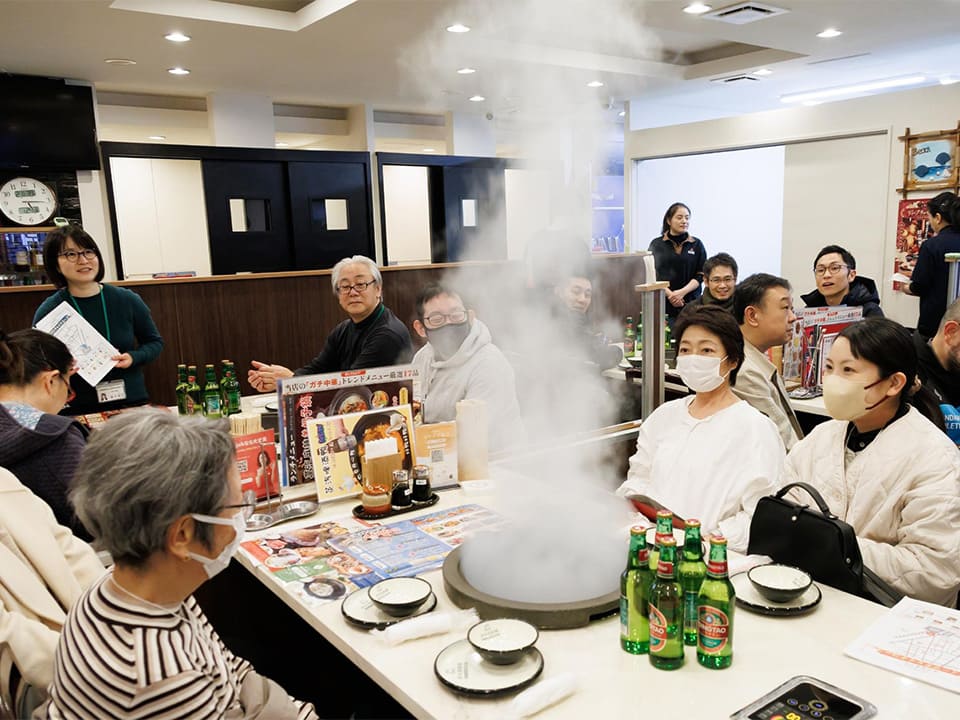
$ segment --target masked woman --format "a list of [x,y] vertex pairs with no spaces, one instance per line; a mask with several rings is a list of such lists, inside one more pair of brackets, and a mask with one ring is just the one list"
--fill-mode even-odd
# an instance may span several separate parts
[[[834,514],[856,530],[864,564],[901,592],[922,600],[954,606],[960,586],[960,451],[936,425],[942,426],[942,417],[928,390],[917,383],[917,359],[909,331],[890,319],[872,318],[848,326],[838,335],[825,362],[823,385],[824,405],[834,420],[819,425],[792,449],[786,461],[784,482],[805,481],[818,489]],[[798,492],[797,499],[810,500]]]
[[627,498],[645,496],[663,505],[682,518],[700,518],[704,534],[719,531],[728,538],[729,546],[740,551],[746,549],[751,515],[760,497],[773,493],[782,468],[785,450],[773,422],[733,394],[730,387],[744,358],[744,343],[739,327],[731,314],[713,305],[687,308],[679,317],[674,329],[678,344],[677,369],[683,381],[696,394],[665,403],[655,410],[640,428],[636,453],[631,457],[627,479],[616,491]]

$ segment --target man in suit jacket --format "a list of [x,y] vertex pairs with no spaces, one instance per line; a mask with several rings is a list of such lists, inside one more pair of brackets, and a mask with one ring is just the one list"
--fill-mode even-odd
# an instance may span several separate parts
[[776,425],[787,452],[804,436],[790,403],[780,374],[764,353],[771,348],[781,345],[789,340],[796,317],[793,311],[791,287],[787,280],[769,274],[759,273],[750,276],[737,286],[734,298],[734,313],[744,338],[745,359],[738,372],[733,392],[772,420]]

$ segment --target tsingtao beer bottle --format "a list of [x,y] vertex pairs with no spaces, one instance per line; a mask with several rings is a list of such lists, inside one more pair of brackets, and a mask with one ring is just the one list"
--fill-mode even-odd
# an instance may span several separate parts
[[197,379],[197,366],[193,365],[189,365],[187,371],[187,394],[185,402],[186,410],[186,414],[199,414],[203,411],[202,391]]
[[624,330],[623,349],[624,357],[629,358],[634,357],[636,346],[636,332],[633,325],[633,320],[632,316],[627,316],[625,319]]
[[632,654],[643,654],[649,651],[649,598],[650,588],[653,578],[648,564],[649,558],[649,550],[646,546],[646,528],[636,526],[631,528],[628,558],[626,567],[621,576],[620,593],[621,648]]
[[673,515],[671,511],[667,510],[658,510],[656,518],[656,525],[654,545],[650,554],[649,567],[652,573],[656,573],[659,559],[659,549],[662,540],[668,538],[673,539]]
[[677,579],[676,559],[677,551],[676,540],[672,536],[660,542],[660,555],[658,563],[657,575],[651,586],[649,605],[649,630],[650,634],[649,655],[651,664],[658,669],[676,669],[684,664],[683,623],[683,594]]
[[698,596],[698,626],[697,659],[699,664],[705,667],[716,669],[729,667],[732,662],[733,626],[735,599],[735,590],[728,576],[727,553],[727,541],[723,536],[713,535],[710,539],[710,547],[706,575]]
[[188,385],[187,378],[187,368],[185,364],[177,364],[177,383],[175,388],[177,400],[178,413],[181,415],[188,415],[186,402]]
[[217,418],[221,417],[221,400],[220,391],[216,378],[215,367],[211,364],[207,364],[205,368],[205,383],[202,400],[202,406],[203,414],[210,418]]
[[683,637],[685,645],[696,646],[698,629],[698,597],[701,585],[706,575],[706,566],[703,560],[703,556],[700,521],[695,519],[688,519],[685,524],[684,546],[681,560],[678,565],[678,577],[684,596],[684,624]]
[[235,375],[233,362],[226,360],[223,363],[223,376],[220,383],[221,395],[221,411],[224,416],[240,413],[241,409],[240,385]]

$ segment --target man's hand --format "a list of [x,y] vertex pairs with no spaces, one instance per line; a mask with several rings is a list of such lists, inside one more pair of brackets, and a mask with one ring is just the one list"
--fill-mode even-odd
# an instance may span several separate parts
[[248,371],[248,382],[257,392],[273,392],[276,388],[276,379],[293,377],[293,372],[284,366],[267,364],[255,360],[251,362],[253,369]]

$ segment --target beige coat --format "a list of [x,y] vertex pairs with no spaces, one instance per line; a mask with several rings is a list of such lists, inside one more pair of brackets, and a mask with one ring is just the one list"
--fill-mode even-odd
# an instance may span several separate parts
[[776,426],[785,447],[789,451],[804,435],[791,405],[780,374],[764,353],[745,340],[744,344],[745,356],[744,361],[737,373],[736,384],[731,388],[735,394],[772,420]]
[[7,686],[11,665],[15,663],[25,681],[44,689],[52,682],[55,648],[68,610],[86,588],[106,571],[91,547],[71,534],[70,530],[57,524],[51,509],[19,482],[12,473],[0,467],[0,687],[6,696],[9,690]]

